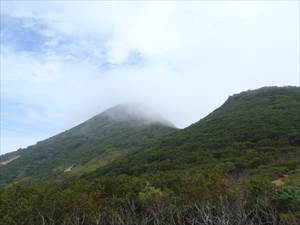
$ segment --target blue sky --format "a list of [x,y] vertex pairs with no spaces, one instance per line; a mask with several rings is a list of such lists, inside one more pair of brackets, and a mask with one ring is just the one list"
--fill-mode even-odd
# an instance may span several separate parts
[[264,2],[252,1],[240,3],[236,1],[212,2],[136,2],[56,1],[52,2],[26,1],[1,1],[1,154],[29,145],[63,131],[116,104],[127,102],[138,102],[149,106],[180,127],[184,127],[198,120],[223,103],[229,95],[245,90],[274,85],[299,85],[299,1],[273,1]]

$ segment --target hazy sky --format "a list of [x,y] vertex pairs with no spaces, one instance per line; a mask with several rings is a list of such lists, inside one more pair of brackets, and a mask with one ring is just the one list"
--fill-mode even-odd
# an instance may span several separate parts
[[116,104],[130,102],[138,102],[149,106],[179,127],[185,127],[198,120],[222,104],[229,95],[245,90],[274,85],[299,85],[299,1],[254,1],[244,2],[232,1],[154,2],[144,3],[135,1],[127,2],[107,2],[35,1],[31,2],[19,1],[1,1],[1,153],[9,152],[28,145],[67,129]]

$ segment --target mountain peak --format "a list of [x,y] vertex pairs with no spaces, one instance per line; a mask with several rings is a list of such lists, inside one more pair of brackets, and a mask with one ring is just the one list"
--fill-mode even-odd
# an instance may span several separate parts
[[137,122],[141,124],[153,124],[155,123],[164,125],[172,127],[175,127],[172,123],[165,119],[158,113],[147,107],[141,104],[137,103],[129,103],[125,104],[122,104],[112,107],[100,114],[102,116],[106,116],[109,120],[117,122]]
[[233,95],[228,98],[228,101],[237,100],[242,100],[255,98],[260,97],[260,98],[263,97],[271,99],[277,98],[284,95],[291,94],[299,94],[300,89],[298,88],[300,87],[290,86],[285,86],[281,87],[275,86],[267,86],[257,89],[244,91]]

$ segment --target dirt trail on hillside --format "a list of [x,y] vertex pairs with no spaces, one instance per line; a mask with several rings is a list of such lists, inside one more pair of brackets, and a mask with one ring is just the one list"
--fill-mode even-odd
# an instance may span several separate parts
[[0,165],[6,165],[15,160],[19,158],[20,156],[21,155],[16,155],[18,156],[15,156],[11,158],[4,161],[2,161],[1,160]]

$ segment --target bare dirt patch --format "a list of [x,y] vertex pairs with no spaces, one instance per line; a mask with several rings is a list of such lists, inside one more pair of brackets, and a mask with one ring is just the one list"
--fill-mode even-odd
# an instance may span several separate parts
[[15,160],[19,158],[20,156],[21,155],[16,155],[18,156],[15,156],[11,158],[4,161],[1,161],[0,164],[2,166],[6,165]]
[[64,173],[68,172],[72,172],[71,171],[75,165],[71,165],[71,166],[66,168],[64,171]]
[[271,183],[276,187],[280,187],[284,185],[288,177],[288,175],[283,175],[283,176],[277,179],[272,181]]

